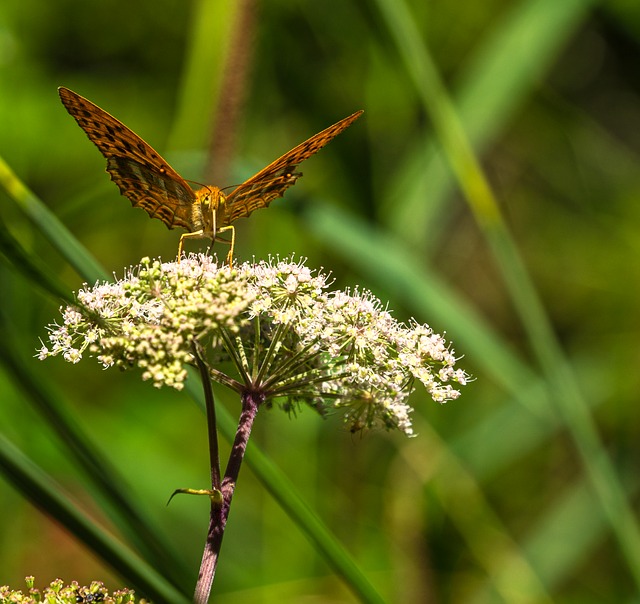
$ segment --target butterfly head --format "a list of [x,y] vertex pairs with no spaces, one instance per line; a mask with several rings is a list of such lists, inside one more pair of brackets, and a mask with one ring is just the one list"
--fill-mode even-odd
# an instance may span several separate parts
[[196,192],[196,201],[194,205],[194,216],[197,215],[201,224],[198,228],[202,229],[205,235],[210,236],[214,236],[216,231],[222,226],[226,225],[226,198],[219,188],[214,186],[205,186]]

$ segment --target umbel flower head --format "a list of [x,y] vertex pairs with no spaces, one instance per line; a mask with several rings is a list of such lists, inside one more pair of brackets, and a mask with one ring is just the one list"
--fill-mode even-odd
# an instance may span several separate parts
[[83,288],[76,294],[77,305],[62,307],[62,324],[49,325],[49,345],[42,344],[38,358],[60,355],[74,364],[85,355],[94,356],[106,367],[141,368],[143,378],[158,387],[166,385],[181,389],[187,376],[187,366],[195,364],[194,344],[204,351],[211,378],[237,391],[258,393],[268,405],[278,401],[288,411],[303,401],[322,413],[339,408],[351,430],[374,427],[397,428],[411,436],[411,408],[406,402],[416,380],[421,381],[434,401],[443,402],[460,396],[454,385],[464,385],[469,378],[462,369],[455,369],[455,355],[442,337],[423,324],[404,325],[395,320],[371,293],[357,289],[350,291],[329,291],[328,275],[313,272],[300,261],[263,261],[230,267],[206,255],[190,255],[177,263],[144,258],[138,266],[129,269],[122,280]]

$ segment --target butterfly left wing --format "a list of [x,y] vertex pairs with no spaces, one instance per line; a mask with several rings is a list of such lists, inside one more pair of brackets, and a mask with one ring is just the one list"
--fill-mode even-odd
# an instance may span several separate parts
[[226,212],[223,223],[217,227],[228,225],[240,217],[248,217],[254,210],[266,207],[275,199],[282,196],[287,189],[294,184],[301,174],[294,171],[299,164],[313,155],[354,122],[364,111],[358,111],[336,123],[303,142],[273,162],[233,190],[226,198]]
[[121,194],[129,199],[134,207],[141,207],[153,218],[159,218],[170,229],[176,226],[184,228],[191,232],[195,230],[193,222],[192,208],[196,198],[195,193],[184,179],[146,142],[114,117],[93,103],[67,88],[61,87],[58,90],[62,102],[67,110],[107,160],[107,171],[120,190]]

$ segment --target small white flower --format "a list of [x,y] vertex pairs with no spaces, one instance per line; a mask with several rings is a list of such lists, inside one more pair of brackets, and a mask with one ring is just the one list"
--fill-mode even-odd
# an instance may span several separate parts
[[69,348],[64,352],[63,357],[66,361],[70,362],[75,364],[81,360],[82,356],[81,352],[77,349]]

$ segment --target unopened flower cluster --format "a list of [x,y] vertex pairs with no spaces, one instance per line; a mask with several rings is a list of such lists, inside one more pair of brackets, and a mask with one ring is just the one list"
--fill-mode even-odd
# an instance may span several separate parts
[[[464,385],[468,378],[463,370],[455,368],[455,355],[443,338],[424,324],[403,325],[394,319],[371,293],[364,291],[329,291],[328,276],[313,272],[300,261],[263,261],[230,267],[206,255],[193,255],[176,262],[145,259],[136,267],[129,269],[123,279],[113,283],[100,283],[77,292],[77,304],[62,309],[63,323],[49,326],[49,344],[41,347],[39,358],[60,355],[74,364],[87,354],[96,357],[105,367],[140,368],[144,380],[181,389],[187,374],[187,366],[194,364],[194,341],[205,350],[213,379],[238,390],[262,391],[268,403],[276,400],[288,408],[302,400],[322,412],[340,408],[351,430],[379,426],[399,429],[411,436],[411,408],[406,402],[416,380],[421,381],[434,401],[443,402],[460,396],[454,385]],[[233,377],[225,367],[235,367]]]
[[[111,604],[134,604],[136,600],[133,591],[128,589],[119,590],[111,593],[105,588],[102,582],[95,581],[89,586],[81,586],[75,581],[66,586],[61,579],[56,579],[48,586],[41,590],[34,587],[35,583],[35,578],[31,576],[26,578],[26,593],[20,590],[13,590],[8,586],[0,586],[0,603],[29,604],[65,604],[88,603]],[[146,600],[140,600],[140,604],[144,604]]]

